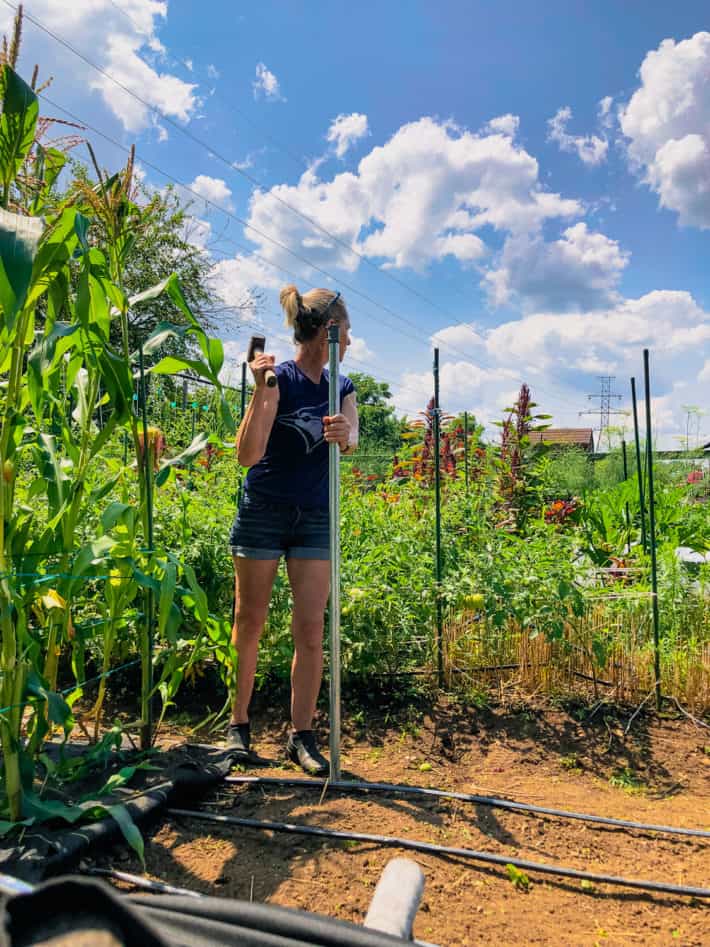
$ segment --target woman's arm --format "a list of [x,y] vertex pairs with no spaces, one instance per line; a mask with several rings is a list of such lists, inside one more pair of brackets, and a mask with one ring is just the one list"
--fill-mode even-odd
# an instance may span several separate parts
[[279,385],[272,388],[266,386],[264,376],[265,370],[274,368],[274,356],[258,354],[250,365],[255,381],[255,389],[236,436],[237,459],[242,466],[251,467],[258,463],[263,457],[277,412],[279,400]]

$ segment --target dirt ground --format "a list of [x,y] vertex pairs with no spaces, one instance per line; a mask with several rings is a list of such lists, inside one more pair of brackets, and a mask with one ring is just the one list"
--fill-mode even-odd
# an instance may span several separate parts
[[[418,861],[426,875],[426,890],[414,931],[417,939],[443,945],[515,944],[576,945],[710,945],[710,903],[530,874],[528,888],[515,885],[503,867],[382,848],[371,844],[314,839],[171,818],[158,825],[145,846],[148,876],[208,894],[298,907],[361,923],[382,868],[398,853]],[[625,736],[629,714],[582,710],[524,707],[489,710],[444,701],[422,713],[360,714],[346,722],[342,763],[345,776],[504,796],[532,803],[641,821],[710,829],[710,731],[685,720],[638,715]],[[443,800],[380,796],[354,797],[288,788],[222,787],[201,805],[203,809],[252,818],[287,821],[408,838],[493,852],[596,872],[710,887],[710,842],[619,830]],[[258,752],[280,760],[287,729],[271,713],[269,723],[253,724]],[[140,874],[140,866],[131,852],[118,850],[100,862]],[[254,773],[294,775],[294,766]]]

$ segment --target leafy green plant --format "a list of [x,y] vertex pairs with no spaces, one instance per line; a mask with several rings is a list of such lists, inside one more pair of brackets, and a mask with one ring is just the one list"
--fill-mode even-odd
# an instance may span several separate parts
[[531,882],[527,874],[510,863],[505,866],[506,872],[510,881],[516,889],[528,893],[531,887]]

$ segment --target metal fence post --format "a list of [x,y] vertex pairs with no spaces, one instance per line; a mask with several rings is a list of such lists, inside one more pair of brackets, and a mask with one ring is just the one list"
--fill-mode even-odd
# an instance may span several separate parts
[[644,364],[645,406],[646,420],[646,443],[648,486],[649,516],[649,541],[651,557],[652,599],[652,609],[654,640],[654,661],[656,705],[659,711],[662,703],[660,657],[660,643],[657,568],[655,522],[655,507],[653,465],[653,444],[651,414],[650,376],[649,363],[649,350],[645,348],[643,352]]
[[[150,749],[152,743],[153,717],[152,706],[154,640],[153,615],[153,590],[148,586],[145,598],[146,604],[145,615],[147,648],[142,657],[141,700],[141,746],[143,750]],[[153,534],[153,494],[151,456],[149,443],[143,349],[142,343],[139,348],[139,365],[140,399],[143,433],[143,458],[146,507],[147,533],[146,537],[148,554],[152,556],[154,539]]]
[[635,378],[630,378],[631,386],[633,414],[635,438],[635,447],[640,506],[642,547],[645,553],[647,550],[646,525],[645,503],[644,488],[644,480],[641,455],[636,389]]
[[439,349],[435,347],[433,368],[434,382],[434,415],[433,420],[435,476],[435,524],[436,546],[436,608],[437,664],[438,681],[439,687],[443,687],[443,620],[441,594],[442,568],[441,539],[441,476],[440,453],[440,404],[439,381]]
[[[329,619],[330,654],[330,781],[335,782],[340,780],[341,689],[340,670],[341,661],[340,652],[340,446],[332,442],[329,446],[329,525],[330,547],[330,596]],[[339,324],[333,323],[328,326],[329,366],[329,417],[340,413],[339,353]]]

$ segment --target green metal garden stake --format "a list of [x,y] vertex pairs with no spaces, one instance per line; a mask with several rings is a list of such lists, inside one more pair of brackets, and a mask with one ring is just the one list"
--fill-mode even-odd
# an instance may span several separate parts
[[[147,654],[143,654],[141,689],[141,747],[145,750],[150,749],[152,742],[153,716],[152,709],[154,637],[153,620],[153,593],[151,588],[147,588],[145,613]],[[149,555],[153,554],[153,507],[151,459],[149,447],[145,376],[144,370],[143,349],[142,344],[139,348],[139,372],[143,434],[143,454],[146,500],[147,532],[147,543]]]
[[[627,553],[630,552],[631,546],[631,529],[630,510],[628,500],[625,504],[625,514],[627,530]],[[622,453],[623,465],[624,481],[628,481],[628,471],[627,448],[626,441],[622,437]]]
[[654,663],[656,706],[660,711],[662,702],[660,658],[660,643],[657,568],[655,524],[655,508],[653,466],[653,441],[652,437],[649,350],[645,348],[643,353],[644,361],[645,408],[646,416],[646,442],[649,512],[649,541],[651,557],[652,597],[652,607],[654,642]]
[[469,485],[469,449],[468,416],[468,412],[464,411],[464,458],[465,480],[465,486],[466,492],[468,495]]
[[635,448],[640,507],[641,525],[642,547],[645,553],[647,550],[646,523],[646,518],[644,488],[644,475],[642,465],[639,429],[635,377],[630,379],[631,386],[633,414],[635,438]]
[[433,368],[434,382],[434,409],[433,424],[435,468],[435,520],[436,542],[436,611],[437,633],[437,667],[439,688],[443,687],[443,620],[441,594],[442,570],[441,537],[441,480],[440,457],[440,409],[439,386],[439,349],[435,347]]

